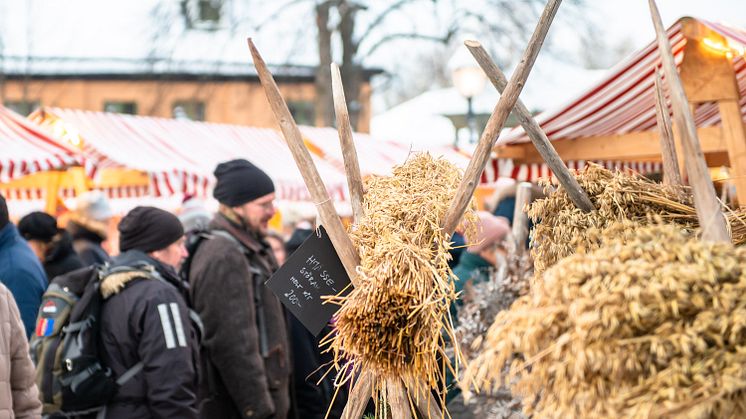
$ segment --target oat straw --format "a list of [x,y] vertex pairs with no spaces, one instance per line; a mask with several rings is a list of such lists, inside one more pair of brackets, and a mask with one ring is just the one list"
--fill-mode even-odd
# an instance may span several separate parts
[[[657,225],[661,218],[646,226],[630,222],[616,223],[599,235],[597,230],[588,233],[598,238],[601,247],[588,253],[581,252],[561,260],[531,285],[530,294],[519,299],[509,309],[498,314],[487,335],[484,352],[467,369],[466,376],[482,387],[511,383],[513,392],[524,397],[524,412],[535,417],[577,418],[626,417],[632,418],[687,417],[695,418],[746,417],[746,249],[733,247],[725,243],[705,243],[698,240],[686,229],[676,225]],[[510,373],[504,378],[500,373],[505,364],[510,366]]]
[[[630,172],[613,172],[595,164],[591,164],[575,176],[597,209],[589,213],[584,213],[575,207],[561,186],[546,198],[537,200],[530,206],[528,213],[536,224],[532,237],[532,253],[537,273],[541,273],[562,259],[574,253],[578,247],[589,249],[598,248],[600,242],[586,233],[592,228],[603,229],[618,221],[631,220],[645,223],[650,214],[659,216],[666,222],[675,223],[690,229],[696,229],[698,225],[690,188],[668,186],[653,182],[637,174]],[[738,244],[746,243],[746,213],[742,210],[725,211],[733,243]]]
[[[332,299],[342,306],[337,314],[334,334],[329,335],[324,341],[334,353],[337,365],[347,377],[362,370],[373,371],[379,384],[388,378],[401,377],[409,389],[416,388],[415,382],[422,379],[429,388],[445,393],[443,388],[445,369],[450,367],[447,357],[438,358],[445,352],[445,336],[453,334],[448,308],[456,296],[449,266],[449,238],[439,226],[461,180],[462,172],[444,159],[435,159],[428,154],[415,154],[404,165],[395,167],[391,177],[372,177],[366,183],[363,218],[351,228],[350,234],[361,256],[361,263],[358,269],[360,284],[347,297]],[[473,203],[464,218],[472,222],[476,219]],[[430,395],[415,395],[422,398]]]

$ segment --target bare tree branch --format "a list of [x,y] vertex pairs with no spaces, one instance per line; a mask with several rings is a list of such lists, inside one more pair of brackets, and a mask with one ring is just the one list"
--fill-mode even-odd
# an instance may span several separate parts
[[357,39],[358,44],[362,43],[370,34],[373,31],[384,21],[391,12],[395,11],[408,4],[415,2],[417,0],[400,0],[390,5],[376,16],[363,32]]
[[421,34],[417,33],[397,33],[389,34],[383,37],[374,44],[365,52],[364,56],[371,56],[378,48],[391,41],[403,39],[422,40],[445,44],[449,42],[457,32],[453,27],[447,33],[442,36]]
[[[261,30],[265,25],[274,21],[284,13],[292,6],[308,2],[308,0],[289,0],[277,8],[264,19],[254,26],[254,30],[257,32]],[[324,3],[332,3],[334,0],[328,0]]]

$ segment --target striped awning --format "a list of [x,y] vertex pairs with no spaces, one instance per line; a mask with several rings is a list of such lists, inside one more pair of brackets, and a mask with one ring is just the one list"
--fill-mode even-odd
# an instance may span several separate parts
[[53,138],[29,120],[0,105],[0,183],[5,183],[36,172],[66,168],[71,165],[78,164],[78,159],[76,155],[76,151]]
[[[552,178],[553,174],[550,168],[545,164],[517,164],[511,159],[494,158],[488,164],[482,175],[481,183],[488,183],[497,181],[500,178],[511,178],[520,181],[535,182],[543,178]],[[662,169],[662,162],[654,162],[600,161],[602,160],[587,161],[583,160],[565,161],[566,166],[571,170],[580,170],[587,166],[590,162],[598,164],[610,170],[623,171],[632,171],[641,174],[661,173]]]
[[[274,181],[277,191],[277,199],[288,201],[307,201],[311,198],[281,134],[277,130],[231,125],[56,108],[45,108],[31,117],[49,126],[60,120],[70,129],[78,133],[82,143],[82,152],[86,159],[89,176],[95,177],[96,172],[106,167],[122,167],[147,172],[151,180],[150,193],[155,197],[189,194],[208,197],[215,180],[212,173],[218,163],[237,158],[245,158],[265,170]],[[315,163],[332,199],[339,202],[347,200],[345,176],[337,168],[320,158],[316,158]],[[112,190],[113,194],[136,195],[142,191]]]
[[[656,127],[654,88],[655,69],[661,65],[656,42],[652,42],[643,49],[613,68],[606,77],[573,100],[558,108],[544,112],[536,118],[551,141],[559,140],[624,134],[651,130]],[[729,44],[743,48],[746,44],[746,31],[721,24],[699,20],[704,25],[726,38]],[[667,32],[677,66],[681,65],[687,40],[682,31],[682,20],[678,20]],[[698,127],[705,127],[719,124],[720,120],[717,103],[703,103],[698,106],[695,113],[695,122]],[[733,57],[732,61],[741,97],[740,102],[742,114],[746,115],[746,61],[743,55],[738,54]],[[528,137],[520,126],[502,134],[496,145],[504,145],[528,142]]]
[[[380,138],[374,138],[367,134],[354,132],[353,136],[362,176],[375,175],[390,175],[393,167],[405,163],[411,153],[426,152],[437,158],[442,157],[464,170],[470,159],[470,153],[464,150],[459,150],[446,146],[435,146],[424,149],[415,149],[400,143]],[[344,172],[344,161],[337,130],[332,128],[322,128],[306,126],[301,126],[300,130],[311,150],[332,164],[340,170]]]

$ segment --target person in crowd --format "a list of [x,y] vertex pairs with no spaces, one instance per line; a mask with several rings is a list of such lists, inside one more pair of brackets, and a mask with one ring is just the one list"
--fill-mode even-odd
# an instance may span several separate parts
[[1,336],[0,343],[0,417],[6,418],[27,419],[41,418],[41,412],[42,406],[39,398],[38,389],[35,383],[35,369],[29,355],[29,346],[18,307],[10,291],[4,285],[0,284],[0,320],[4,326],[0,331]]
[[174,214],[152,207],[135,207],[118,224],[120,253],[112,262],[111,267],[114,271],[102,279],[100,288],[104,301],[101,314],[102,361],[119,377],[141,361],[142,369],[121,386],[111,402],[105,407],[106,419],[129,418],[197,418],[198,357],[199,349],[196,332],[192,327],[187,303],[188,287],[180,279],[176,270],[186,256],[183,226]]
[[285,262],[287,257],[287,253],[285,247],[285,242],[281,235],[273,231],[268,231],[267,235],[265,239],[270,246],[278,266],[282,266]]
[[41,263],[27,243],[20,235],[15,225],[10,222],[7,204],[4,197],[0,194],[0,280],[11,292],[19,309],[27,337],[31,336],[35,328],[36,319],[42,296],[47,286],[47,278]]
[[106,197],[99,191],[90,191],[83,194],[76,199],[75,207],[66,226],[73,240],[73,247],[86,267],[95,264],[103,264],[111,260],[108,254],[101,245],[107,239],[109,222],[112,216],[112,212]]
[[84,266],[82,261],[73,248],[72,240],[68,232],[57,227],[57,219],[46,213],[37,211],[26,215],[19,221],[18,226],[19,233],[25,238],[36,255],[42,263],[48,280],[50,281],[55,277],[80,268]]
[[206,229],[211,219],[211,214],[206,208],[204,202],[193,195],[186,195],[183,200],[181,208],[178,216],[187,233],[194,231]]
[[201,243],[194,253],[188,275],[193,306],[204,323],[203,352],[200,417],[205,418],[285,418],[289,410],[290,355],[285,316],[281,303],[264,283],[278,267],[266,238],[269,220],[274,216],[274,184],[267,174],[247,160],[238,159],[219,164],[214,172],[217,181],[213,193],[220,205],[217,213],[209,225],[215,236]]
[[[507,220],[503,217],[495,216],[485,211],[478,211],[477,239],[467,247],[466,251],[461,255],[459,263],[453,270],[454,276],[458,279],[455,283],[456,292],[462,291],[468,282],[479,283],[489,280],[490,274],[497,264],[497,254],[501,247],[501,243],[511,230]],[[457,304],[462,303],[459,298]],[[454,310],[454,321],[456,318]]]
[[[341,417],[347,398],[347,389],[340,389],[335,399],[334,374],[325,374],[333,362],[333,355],[329,353],[322,353],[319,341],[331,332],[332,328],[329,324],[319,333],[318,337],[310,333],[301,322],[292,315],[288,315],[288,319],[293,358],[293,378],[292,387],[295,400],[296,418],[324,419],[333,398],[335,402],[329,411],[329,418],[337,418]],[[285,249],[288,258],[313,232],[313,226],[307,222],[302,222],[297,225],[290,238],[285,244]]]

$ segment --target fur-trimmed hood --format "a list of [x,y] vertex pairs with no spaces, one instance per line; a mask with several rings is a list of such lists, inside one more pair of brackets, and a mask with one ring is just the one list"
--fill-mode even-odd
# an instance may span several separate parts
[[153,272],[145,269],[134,269],[119,272],[115,272],[108,275],[103,279],[100,285],[100,291],[104,299],[106,299],[115,294],[119,293],[125,286],[129,282],[137,278],[149,279],[153,279]]

